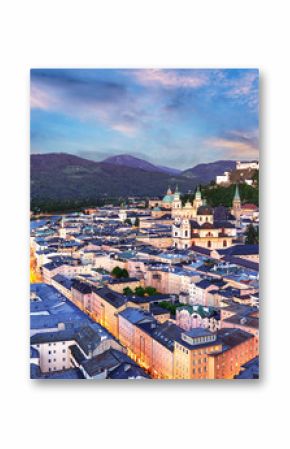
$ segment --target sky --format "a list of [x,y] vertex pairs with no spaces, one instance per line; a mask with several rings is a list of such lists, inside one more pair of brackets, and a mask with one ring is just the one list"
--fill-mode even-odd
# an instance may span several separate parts
[[257,69],[31,69],[31,150],[33,154],[57,152],[68,153],[98,161],[114,155],[127,154],[144,159],[155,164],[183,169],[189,168],[199,164],[223,159],[246,160],[258,159],[258,122],[259,94],[258,90],[259,74]]

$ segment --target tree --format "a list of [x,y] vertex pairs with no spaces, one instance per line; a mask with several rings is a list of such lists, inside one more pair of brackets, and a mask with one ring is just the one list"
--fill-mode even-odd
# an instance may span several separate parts
[[136,287],[135,289],[135,293],[137,296],[144,297],[145,295],[145,289],[139,286],[140,287]]
[[252,225],[254,224],[250,224],[247,228],[245,235],[246,238],[245,241],[246,244],[258,244],[259,242],[259,230]]
[[135,222],[135,227],[139,227],[140,225],[140,221],[139,217],[136,217]]
[[123,278],[128,278],[129,276],[129,274],[127,270],[126,269],[122,269],[118,266],[117,266],[112,270],[111,275],[118,279]]
[[127,296],[132,296],[134,292],[133,291],[130,287],[127,287],[123,289],[123,294]]
[[129,278],[129,274],[127,270],[125,269],[123,269],[122,272],[122,277],[125,278]]
[[145,292],[148,296],[152,296],[157,293],[157,290],[153,287],[149,286],[145,288]]
[[114,268],[111,273],[112,275],[113,276],[117,278],[121,278],[122,276],[122,274],[123,270],[118,266],[114,267]]

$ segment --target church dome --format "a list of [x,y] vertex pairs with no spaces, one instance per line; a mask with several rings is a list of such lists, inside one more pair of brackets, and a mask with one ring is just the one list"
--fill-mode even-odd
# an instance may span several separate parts
[[172,203],[173,201],[173,195],[165,195],[162,200],[162,202],[167,203]]
[[197,215],[213,215],[213,209],[211,207],[207,206],[200,206],[197,211]]

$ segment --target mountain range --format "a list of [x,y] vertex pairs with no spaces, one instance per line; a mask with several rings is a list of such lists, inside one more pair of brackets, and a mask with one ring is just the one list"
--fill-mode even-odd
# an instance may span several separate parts
[[113,156],[105,159],[103,162],[111,164],[116,165],[124,166],[134,168],[139,168],[146,171],[155,172],[160,172],[174,175],[178,175],[183,171],[177,169],[161,166],[156,166],[149,162],[144,160],[130,155],[123,154],[121,155]]
[[122,155],[110,157],[100,162],[90,160],[64,153],[49,153],[45,154],[31,154],[31,199],[35,201],[49,200],[81,200],[99,197],[142,196],[156,196],[164,194],[170,185],[173,189],[177,184],[181,192],[194,191],[197,184],[205,184],[214,179],[216,175],[221,174],[226,170],[232,170],[235,166],[235,161],[218,161],[213,163],[201,164],[184,171],[154,165],[144,160],[128,155]]

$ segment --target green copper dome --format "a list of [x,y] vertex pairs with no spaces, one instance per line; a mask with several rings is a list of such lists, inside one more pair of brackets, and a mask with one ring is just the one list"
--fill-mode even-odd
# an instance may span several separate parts
[[168,203],[172,203],[173,201],[174,196],[172,195],[165,195],[162,200],[163,202]]

